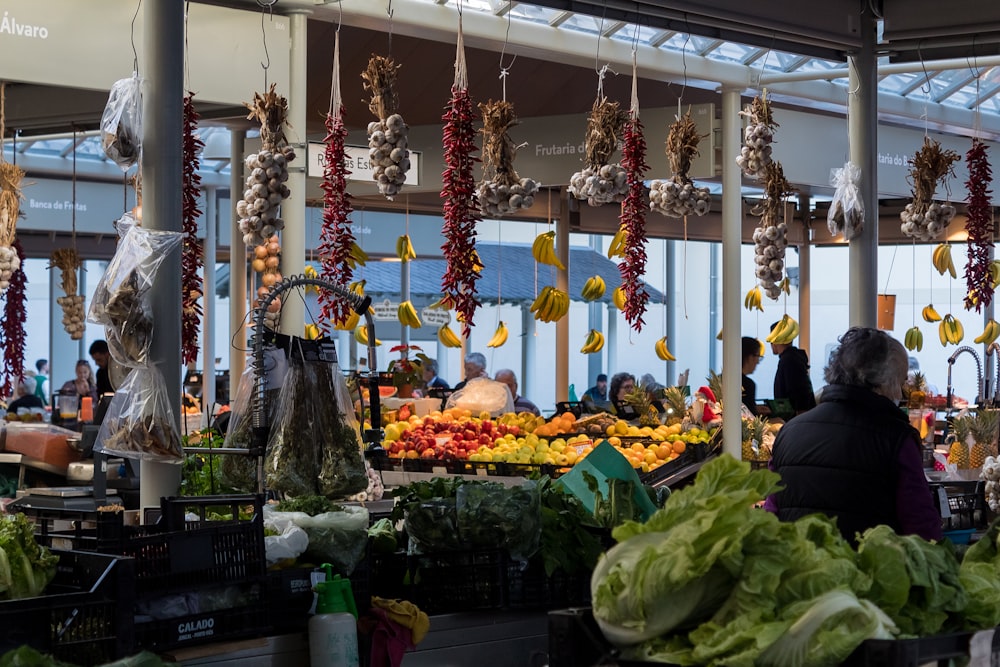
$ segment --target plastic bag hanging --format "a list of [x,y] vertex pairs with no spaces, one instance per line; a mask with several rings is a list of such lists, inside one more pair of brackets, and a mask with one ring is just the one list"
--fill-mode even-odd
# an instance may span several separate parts
[[108,158],[115,162],[125,172],[140,160],[143,131],[141,79],[136,72],[131,77],[118,80],[113,84],[100,124],[102,146]]
[[843,234],[845,240],[849,240],[861,233],[863,227],[865,211],[860,191],[861,169],[852,162],[847,161],[842,168],[834,170],[831,180],[835,190],[827,218],[828,226],[831,235]]

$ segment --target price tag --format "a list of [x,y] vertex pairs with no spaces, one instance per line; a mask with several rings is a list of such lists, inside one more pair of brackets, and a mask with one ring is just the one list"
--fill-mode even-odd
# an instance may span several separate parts
[[374,312],[373,317],[374,320],[385,321],[393,321],[398,319],[398,304],[393,304],[387,299],[380,303],[372,302],[372,307]]
[[444,475],[448,474],[447,469],[442,466],[434,466],[431,471],[433,474],[440,475]]
[[475,471],[476,476],[488,476],[488,472],[486,468],[476,468]]
[[424,307],[420,313],[422,324],[439,327],[451,323],[451,312],[445,309]]
[[950,518],[952,514],[948,500],[947,492],[943,486],[937,487],[938,501],[940,512],[942,518]]

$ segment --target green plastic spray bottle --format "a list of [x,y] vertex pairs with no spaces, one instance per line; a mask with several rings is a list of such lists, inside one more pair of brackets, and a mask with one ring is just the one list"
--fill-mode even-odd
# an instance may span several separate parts
[[349,580],[332,574],[332,565],[327,563],[322,566],[326,574],[326,580],[316,584],[317,599],[315,615],[310,619],[308,625],[311,667],[359,667],[359,655],[357,637],[357,612]]

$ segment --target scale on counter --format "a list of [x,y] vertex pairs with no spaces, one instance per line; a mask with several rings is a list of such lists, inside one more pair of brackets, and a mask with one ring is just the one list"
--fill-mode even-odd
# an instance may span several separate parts
[[96,511],[97,507],[113,504],[121,504],[120,498],[112,491],[99,498],[94,495],[94,488],[89,486],[67,486],[63,487],[39,487],[26,489],[23,495],[12,502],[11,506],[20,510],[29,509],[62,509],[82,511]]

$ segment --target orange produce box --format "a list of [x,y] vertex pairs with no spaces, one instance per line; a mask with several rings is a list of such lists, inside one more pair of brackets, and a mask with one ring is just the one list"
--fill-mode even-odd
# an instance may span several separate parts
[[16,452],[59,468],[68,468],[69,463],[82,459],[82,453],[71,448],[67,443],[67,438],[78,435],[76,432],[48,424],[39,424],[11,422],[6,425],[6,451]]

